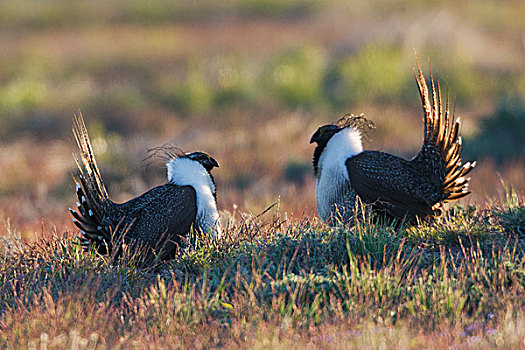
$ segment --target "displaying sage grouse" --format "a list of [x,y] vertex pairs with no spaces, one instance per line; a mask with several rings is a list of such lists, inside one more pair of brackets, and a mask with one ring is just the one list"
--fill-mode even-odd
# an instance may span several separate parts
[[381,214],[389,220],[397,218],[413,223],[419,219],[427,219],[441,215],[444,203],[461,198],[469,194],[467,174],[474,168],[476,162],[461,164],[461,139],[459,135],[460,119],[453,121],[449,108],[448,95],[444,107],[438,82],[437,90],[431,75],[432,100],[424,77],[418,62],[418,71],[415,75],[421,98],[424,115],[424,142],[421,150],[412,160],[406,160],[390,154],[378,151],[363,151],[361,139],[363,128],[374,126],[362,116],[345,116],[334,124],[321,126],[311,137],[310,143],[317,142],[313,158],[313,164],[316,181],[316,197],[318,214],[323,221],[333,225],[339,222],[351,221],[357,197],[365,204],[370,204],[373,211]]
[[181,241],[181,237],[187,236],[192,227],[204,234],[208,234],[215,238],[220,238],[221,231],[216,203],[216,192],[214,180],[210,172],[213,167],[219,167],[217,161],[204,152],[184,153],[180,150],[170,153],[169,160],[166,165],[167,169],[168,182],[124,203],[116,203],[110,200],[98,168],[83,119],[80,113],[73,120],[73,130],[80,152],[80,157],[75,156],[79,174],[76,179],[77,211],[70,209],[75,224],[81,231],[81,244],[85,246],[94,245],[101,254],[112,252],[114,245],[122,240],[133,245],[139,245],[146,248],[151,253],[163,259],[173,258]]

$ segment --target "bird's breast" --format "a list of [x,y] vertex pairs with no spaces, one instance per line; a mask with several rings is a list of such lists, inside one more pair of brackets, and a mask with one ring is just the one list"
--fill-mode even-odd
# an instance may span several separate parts
[[341,216],[342,212],[346,209],[350,210],[352,208],[346,208],[349,203],[354,203],[355,199],[355,193],[352,188],[346,172],[346,167],[335,167],[322,169],[316,185],[316,194],[317,210],[320,217],[324,222],[330,222],[332,218],[338,215]]

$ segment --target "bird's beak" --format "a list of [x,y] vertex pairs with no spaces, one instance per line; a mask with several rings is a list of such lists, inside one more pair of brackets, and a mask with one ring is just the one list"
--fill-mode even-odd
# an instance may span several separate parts
[[313,142],[317,142],[320,132],[319,134],[319,130],[317,130],[312,136],[310,140],[310,144],[315,143]]
[[211,164],[215,167],[219,167],[219,164],[214,158],[210,157]]

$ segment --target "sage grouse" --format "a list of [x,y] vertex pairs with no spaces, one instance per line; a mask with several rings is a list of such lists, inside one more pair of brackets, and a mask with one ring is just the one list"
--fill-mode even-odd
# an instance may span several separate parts
[[220,237],[221,231],[216,203],[216,192],[214,180],[209,171],[220,165],[207,153],[199,152],[184,154],[181,150],[170,154],[170,158],[166,165],[167,169],[168,182],[124,203],[116,203],[110,200],[98,168],[83,119],[80,113],[73,119],[73,130],[80,152],[80,157],[75,156],[79,174],[76,179],[77,211],[70,209],[75,224],[81,231],[80,244],[87,247],[94,245],[101,254],[112,252],[115,244],[122,241],[135,245],[146,247],[149,255],[154,254],[162,259],[173,258],[183,237],[187,235],[193,227],[198,231],[216,238]]
[[460,119],[453,121],[449,108],[448,96],[443,107],[439,83],[436,88],[431,75],[432,100],[424,77],[418,62],[415,77],[418,86],[424,113],[424,141],[421,151],[412,160],[406,160],[390,154],[378,151],[364,151],[361,143],[362,129],[374,126],[362,116],[345,116],[336,123],[319,127],[311,138],[310,143],[317,142],[313,158],[313,164],[316,181],[316,198],[318,214],[323,221],[332,225],[338,222],[348,223],[352,218],[357,197],[365,204],[369,204],[373,211],[380,214],[389,221],[398,218],[414,224],[418,219],[428,219],[441,215],[444,203],[461,198],[469,194],[467,174],[474,168],[476,162],[461,164],[461,139],[459,135]]

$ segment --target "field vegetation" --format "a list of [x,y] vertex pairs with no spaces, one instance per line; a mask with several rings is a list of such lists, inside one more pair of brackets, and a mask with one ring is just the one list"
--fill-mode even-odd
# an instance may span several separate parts
[[522,240],[525,221],[525,203],[515,194],[509,192],[506,202],[481,210],[471,207],[464,209],[456,207],[435,223],[412,227],[395,228],[366,218],[352,226],[339,226],[330,230],[312,218],[284,218],[276,208],[259,218],[239,213],[225,213],[226,237],[217,243],[207,239],[195,240],[176,260],[143,267],[139,256],[130,252],[119,258],[103,257],[71,244],[71,237],[56,233],[32,243],[22,243],[13,230],[4,241],[4,253],[0,267],[1,296],[0,345],[7,348],[174,348],[250,347],[255,348],[406,348],[493,347],[515,349],[524,347],[525,247]]
[[[0,237],[0,348],[250,347],[255,348],[372,348],[525,347],[524,261],[525,117],[525,2],[509,0],[425,1],[323,1],[232,0],[130,1],[0,0]],[[451,207],[441,220],[416,227],[389,227],[368,218],[351,226],[325,227],[316,216],[310,137],[318,126],[335,120],[345,113],[364,113],[378,126],[365,145],[409,158],[417,153],[422,141],[421,109],[413,72],[415,50],[427,75],[430,69],[449,94],[456,114],[463,119],[464,159],[479,162],[472,174],[472,195]],[[84,114],[101,171],[112,198],[122,202],[166,180],[161,159],[147,159],[148,149],[167,143],[210,153],[222,165],[214,171],[226,237],[224,241],[189,240],[187,250],[176,260],[144,268],[132,253],[117,260],[83,251],[70,242],[76,233],[66,208],[74,203],[72,116],[80,108]]]

